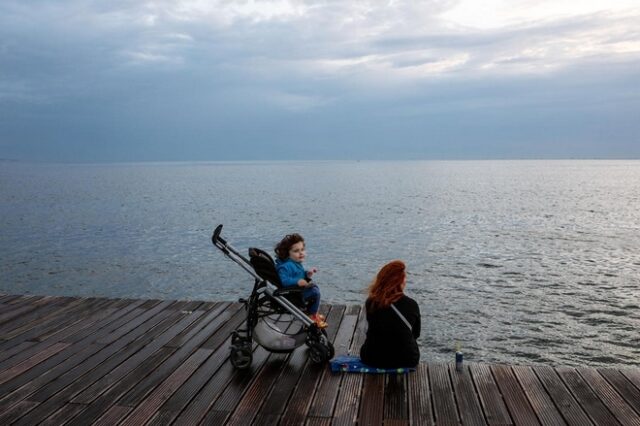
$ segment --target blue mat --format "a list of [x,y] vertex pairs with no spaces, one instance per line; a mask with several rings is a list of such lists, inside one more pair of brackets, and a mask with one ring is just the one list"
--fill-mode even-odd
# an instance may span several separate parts
[[362,363],[360,357],[344,355],[342,356],[337,356],[330,361],[331,368],[332,372],[366,373],[371,374],[383,374],[387,373],[398,374],[405,374],[411,371],[415,371],[415,368],[393,368],[387,369],[372,367]]

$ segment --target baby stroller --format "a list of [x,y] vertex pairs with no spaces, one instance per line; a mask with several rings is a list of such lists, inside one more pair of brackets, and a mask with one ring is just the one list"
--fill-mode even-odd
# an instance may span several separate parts
[[[271,256],[264,251],[256,248],[248,248],[249,260],[242,255],[221,237],[222,224],[217,226],[212,236],[213,244],[252,276],[255,282],[249,299],[238,300],[244,304],[247,315],[245,328],[239,328],[232,333],[230,360],[233,366],[238,369],[245,369],[251,366],[252,358],[252,340],[271,352],[282,353],[290,353],[304,343],[308,346],[310,360],[316,363],[324,363],[334,357],[334,347],[328,339],[325,330],[321,329],[305,314],[306,306],[302,297],[303,287],[283,287]],[[284,320],[288,327],[284,332],[278,325]]]

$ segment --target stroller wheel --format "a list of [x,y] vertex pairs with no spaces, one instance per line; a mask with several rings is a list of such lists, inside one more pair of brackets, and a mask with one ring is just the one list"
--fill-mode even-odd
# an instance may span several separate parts
[[244,346],[234,346],[231,348],[231,352],[230,356],[231,364],[237,369],[243,370],[249,368],[252,362],[252,352],[250,346],[242,345]]
[[331,358],[330,355],[330,347],[326,346],[320,342],[311,342],[308,344],[309,348],[309,356],[312,362],[317,363],[323,363],[327,361]]

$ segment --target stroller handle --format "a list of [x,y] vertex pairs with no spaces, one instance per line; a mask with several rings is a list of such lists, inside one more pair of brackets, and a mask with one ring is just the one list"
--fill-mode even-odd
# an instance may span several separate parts
[[224,239],[220,235],[223,227],[222,223],[215,228],[211,239],[213,244],[213,245],[223,252],[225,255],[238,263],[238,259],[245,263],[240,265],[249,271],[253,275],[257,277],[253,271],[249,260],[241,254],[230,244]]
[[224,245],[226,245],[226,241],[221,237],[220,236],[223,226],[222,224],[219,224],[215,229],[212,236],[212,243],[217,246],[216,242],[218,242],[218,241]]

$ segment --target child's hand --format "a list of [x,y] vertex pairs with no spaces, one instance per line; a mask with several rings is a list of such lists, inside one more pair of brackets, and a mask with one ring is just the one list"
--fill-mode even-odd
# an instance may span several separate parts
[[318,268],[314,267],[311,267],[307,272],[307,276],[310,278],[316,273],[318,272]]
[[298,284],[299,287],[307,287],[309,283],[307,283],[309,282],[303,279],[300,279],[297,284]]

